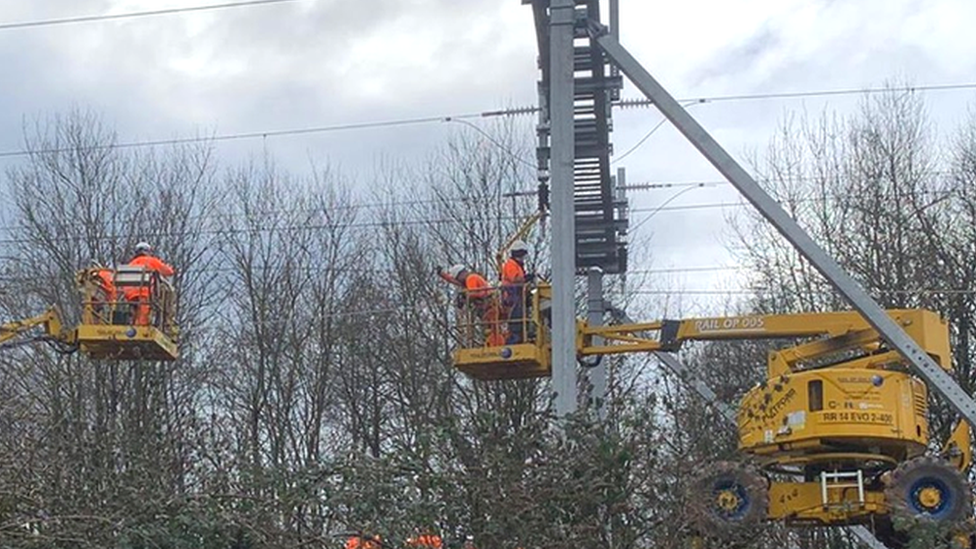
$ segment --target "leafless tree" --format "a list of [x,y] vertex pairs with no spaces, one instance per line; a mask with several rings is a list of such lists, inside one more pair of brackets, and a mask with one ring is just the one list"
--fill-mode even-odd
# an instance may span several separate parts
[[[114,544],[121,532],[138,532],[140,522],[158,511],[158,506],[186,494],[192,484],[189,450],[197,425],[197,407],[205,371],[193,360],[194,349],[204,343],[203,299],[188,299],[179,304],[186,327],[182,344],[186,357],[174,365],[94,362],[80,356],[63,356],[34,347],[3,357],[4,386],[11,392],[11,407],[0,405],[11,422],[0,443],[0,452],[18,473],[18,483],[10,487],[16,511],[3,517],[0,529],[6,534],[53,543],[76,539],[82,546]],[[106,263],[127,261],[128,248],[138,240],[155,238],[159,250],[183,272],[192,272],[207,265],[207,219],[213,206],[212,166],[208,147],[180,148],[161,154],[137,154],[117,149],[114,134],[102,125],[97,116],[80,111],[42,121],[27,130],[27,163],[8,171],[9,192],[13,199],[15,225],[8,248],[14,257],[1,306],[6,318],[25,318],[53,304],[65,313],[68,322],[78,321],[79,302],[74,285],[74,272],[96,260]],[[177,277],[181,288],[206,295],[209,286],[205,278]]]

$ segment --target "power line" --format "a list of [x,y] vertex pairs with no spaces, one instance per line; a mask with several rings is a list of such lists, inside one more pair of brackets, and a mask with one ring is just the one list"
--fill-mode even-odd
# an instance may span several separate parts
[[[634,289],[628,291],[640,295],[754,295],[770,291],[769,287],[757,287],[753,288],[724,289]],[[917,289],[874,289],[874,293],[887,295],[976,295],[976,289],[940,288],[919,288]],[[680,268],[651,269],[627,271],[627,275],[723,271],[751,271],[750,267],[734,266],[704,266]],[[242,266],[207,267],[192,269],[196,273],[219,274],[238,274],[268,271],[271,266],[259,265],[250,268]],[[63,277],[52,274],[35,274],[29,277],[5,276],[4,280],[8,283],[16,283],[35,282],[39,280],[62,280]],[[321,268],[309,267],[290,271],[297,274],[317,274],[323,272]],[[397,275],[398,271],[393,268],[371,268],[371,271],[381,274]],[[333,270],[337,273],[348,273],[361,271],[361,267],[345,267]],[[386,311],[390,309],[380,309],[356,313],[363,314]]]
[[[721,295],[725,296],[736,295],[757,295],[770,290],[770,288],[759,288],[751,290],[749,289],[721,290],[691,289],[665,290],[630,290],[632,293],[640,295]],[[935,288],[930,289],[918,289],[914,290],[902,289],[892,289],[890,290],[878,289],[873,290],[869,293],[874,293],[884,295],[971,295],[976,294],[976,290],[943,289]]]
[[[659,182],[630,183],[616,188],[628,191],[641,191],[671,189],[688,187],[697,188],[701,188],[726,185],[732,185],[728,180],[707,180],[701,181]],[[926,170],[918,173],[918,175],[928,175],[932,176],[949,175],[953,173],[951,170]],[[820,181],[824,179],[822,176],[791,176],[790,181]],[[521,191],[509,194],[517,196],[529,196],[535,194],[537,191]]]
[[[667,205],[674,201],[684,194],[700,187],[685,187],[673,195],[651,211],[650,214],[641,221],[629,229],[631,231],[635,231],[645,224],[657,214],[665,209]],[[637,211],[636,209],[630,211]]]
[[[274,227],[226,227],[179,232],[162,232],[154,234],[155,237],[182,237],[188,234],[197,235],[224,235],[250,233],[286,233],[304,231],[316,231],[330,229],[336,230],[415,226],[420,225],[430,226],[437,225],[469,225],[485,221],[481,219],[473,219],[451,218],[433,218],[386,221],[382,220],[345,223],[331,222],[316,224],[297,224]],[[108,234],[67,236],[62,240],[75,241],[83,241],[89,239],[101,241],[123,240],[129,236],[125,234]],[[35,241],[27,237],[0,238],[0,245],[7,244],[29,244]],[[524,217],[508,215],[492,218],[492,223],[499,221],[524,221]],[[25,230],[25,227],[12,227],[7,230]]]
[[[364,129],[382,128],[471,119],[527,115],[539,112],[537,107],[517,107],[503,110],[492,110],[473,113],[387,120],[381,121],[319,126],[315,127],[245,132],[228,134],[219,134],[206,137],[179,138],[173,139],[137,141],[92,147],[94,149],[152,147],[159,146],[252,139]],[[816,90],[812,91],[702,97],[697,99],[682,99],[681,101],[693,103],[705,103],[709,102],[790,98],[879,93],[897,91],[945,91],[969,89],[976,89],[976,83],[962,83],[960,84],[931,85],[897,88],[878,88],[838,90]],[[0,158],[21,157],[33,154],[45,154],[72,151],[70,148],[30,151],[0,151]],[[641,100],[627,100],[627,106],[641,106]],[[275,0],[279,1],[296,1],[294,0]]]
[[[931,91],[943,91],[976,90],[976,82],[972,83],[941,84],[895,87],[869,88],[854,88],[827,90],[813,90],[790,92],[776,92],[745,94],[734,94],[680,98],[676,100],[687,105],[756,100],[787,99],[854,95],[866,95],[896,92],[905,92],[909,93]],[[489,112],[494,116],[515,116],[536,114],[540,109],[536,106],[524,106],[515,108]],[[653,106],[653,102],[645,98],[631,98],[618,100],[611,105],[615,108],[640,108]]]
[[[319,230],[336,228],[340,230],[351,229],[363,229],[391,227],[404,227],[422,225],[436,226],[443,225],[466,225],[483,221],[479,219],[447,218],[410,219],[393,221],[368,221],[345,223],[297,224],[273,227],[223,227],[216,229],[205,229],[193,231],[193,235],[225,235],[257,232],[267,234],[297,232],[309,230]],[[743,207],[748,204],[744,203],[711,203],[659,208],[637,208],[629,210],[634,213],[691,210],[731,207]],[[28,244],[34,241],[29,238],[19,237],[0,238],[0,245]],[[121,240],[128,236],[121,234],[102,234],[94,236],[95,240],[104,241]],[[493,218],[493,221],[522,221],[523,217],[508,215]],[[175,237],[184,236],[183,232],[161,232],[154,235],[158,237]],[[66,238],[69,240],[82,241],[92,237],[92,235],[80,235]],[[6,231],[25,230],[25,227],[5,226],[0,229]]]
[[612,160],[611,165],[618,163],[637,150],[659,129],[667,122],[667,119],[662,119],[645,134],[638,142],[625,152]]
[[[824,90],[813,90],[790,92],[776,92],[745,94],[735,94],[680,98],[676,100],[687,105],[757,100],[788,99],[856,95],[867,95],[896,92],[909,93],[931,91],[945,91],[976,90],[976,82],[971,83],[941,84],[913,86],[871,88],[855,88]],[[615,108],[641,108],[653,106],[653,102],[646,98],[631,98],[618,100],[611,105]],[[535,106],[524,106],[503,111],[493,111],[492,115],[505,115],[509,116],[526,115],[538,113],[539,108]]]
[[513,159],[534,169],[538,167],[536,164],[516,154],[511,148],[501,143],[485,131],[478,126],[465,120],[458,119],[451,117],[445,117],[442,122],[452,123],[459,123],[471,128],[508,155]]
[[[644,213],[648,212],[655,213],[665,211],[684,211],[693,210],[716,209],[752,207],[752,205],[743,200],[736,202],[714,202],[674,206],[651,208],[653,207],[641,208],[633,208],[629,210],[632,213]],[[911,193],[904,193],[900,196],[905,197],[911,195],[951,195],[955,193],[939,190],[926,190],[922,189]],[[827,202],[821,198],[801,198],[788,201],[791,204],[823,204]],[[691,190],[701,185],[697,185],[685,190]]]
[[[857,89],[813,90],[807,91],[722,95],[680,99],[695,104],[755,100],[786,99],[856,95],[865,95],[882,93],[901,92],[910,93],[928,91],[954,91],[970,89],[976,89],[976,83],[961,83],[957,84],[950,84]],[[624,99],[614,103],[614,107],[625,108],[653,106],[653,102],[644,98],[637,98],[633,99]]]
[[[759,287],[751,289],[740,288],[736,289],[633,289],[628,292],[638,295],[713,295],[722,296],[743,295],[754,296],[770,291],[770,288]],[[933,295],[976,295],[976,290],[948,288],[921,288],[917,289],[875,289],[871,292],[881,295],[905,295],[910,296]],[[339,313],[330,313],[326,316],[356,316],[398,311],[423,310],[415,307],[398,307]],[[241,273],[266,270],[261,267],[251,269],[228,267],[193,269],[199,273]],[[737,267],[700,267],[700,268],[629,271],[628,274],[646,274],[666,272],[683,272],[695,269],[707,270],[746,269]],[[60,276],[54,274],[26,277],[5,277],[6,283],[16,283],[35,282],[39,280],[63,280]],[[375,269],[380,273],[396,274],[396,269]],[[355,272],[359,268],[346,268],[335,271],[339,273]],[[301,273],[318,273],[322,270],[310,269]]]
[[654,182],[627,184],[616,188],[629,191],[638,190],[636,191],[666,189],[688,187],[706,187],[720,185],[729,185],[729,181],[718,181],[684,182]]
[[[659,129],[667,122],[667,118],[663,118],[659,122],[648,131],[638,142],[625,152],[612,160],[611,165],[618,163],[637,150]],[[693,106],[698,103],[690,102],[686,102],[681,106],[687,107]]]
[[[480,218],[441,217],[443,218],[421,218],[390,221],[383,220],[357,221],[347,223],[335,222],[327,222],[319,224],[298,224],[273,227],[223,227],[216,229],[205,229],[192,232],[196,235],[220,235],[258,232],[263,233],[294,232],[306,230],[319,230],[336,228],[340,230],[414,226],[419,225],[465,225],[485,222]],[[699,210],[750,207],[746,201],[732,202],[713,202],[672,206],[666,206],[667,201],[659,207],[631,208],[629,213],[650,213],[654,215],[661,212],[694,211]],[[339,207],[336,209],[393,206],[400,204],[436,203],[443,199],[419,199],[401,202],[381,203],[366,203]],[[0,244],[29,244],[32,239],[22,238],[0,238]],[[94,235],[95,240],[122,240],[126,235],[118,234]],[[523,221],[525,217],[513,215],[503,215],[491,219],[494,221]],[[306,210],[280,210],[269,212],[269,215],[284,213],[316,213],[318,209]],[[792,203],[824,203],[820,198],[795,199]],[[26,230],[25,226],[0,226],[0,231]],[[170,237],[183,236],[185,233],[163,232],[156,235],[158,237]],[[70,240],[81,241],[91,236],[68,237]],[[936,191],[929,192],[919,191],[918,194],[937,194]],[[463,197],[451,201],[465,201]],[[690,187],[681,192],[691,190],[695,187]]]
[[681,211],[696,210],[713,209],[736,208],[750,206],[750,203],[744,202],[723,202],[709,203],[693,204],[678,206],[672,206],[656,208],[635,208],[628,210],[632,213],[644,213],[648,212],[653,213],[672,211]]
[[109,14],[73,17],[24,22],[6,23],[0,24],[0,30],[9,30],[91,22],[111,20],[116,20],[183,13],[205,11],[281,3],[294,2],[299,0],[250,0],[209,5],[135,12],[130,12],[118,14]]
[[[333,132],[363,129],[385,128],[438,122],[442,122],[448,119],[466,119],[484,117],[486,113],[467,113],[455,115],[396,119],[382,121],[342,124],[302,128],[235,133],[231,134],[220,134],[207,137],[192,137],[161,140],[140,141],[90,146],[85,150],[100,150],[118,148],[131,148],[189,144],[204,142],[214,142],[295,135]],[[75,151],[75,148],[53,148],[30,151],[10,151],[0,152],[0,158],[27,156],[38,154],[49,154]]]
[[[281,219],[274,216],[303,215],[372,209],[391,208],[432,204],[439,204],[472,201],[467,197],[440,197],[436,198],[402,200],[394,201],[368,201],[345,204],[330,204],[318,207],[286,209],[269,209],[255,213],[223,213],[207,214],[206,218],[213,218],[216,223],[224,223],[237,219],[245,219],[245,223],[258,222],[274,219]],[[411,220],[354,222],[341,226],[352,227],[394,226],[419,224],[428,222],[435,223],[453,221],[449,219],[440,220],[434,219],[409,219]],[[15,225],[0,225],[0,232],[10,232],[27,229],[26,227]],[[228,229],[225,223],[222,232],[255,232],[254,228]],[[294,227],[257,229],[260,232],[284,230],[299,230],[302,226]],[[491,221],[525,220],[523,218],[512,216],[502,216]],[[197,220],[205,216],[201,214],[197,216],[189,216],[187,220]],[[11,242],[0,238],[0,244]],[[201,235],[219,231],[204,231]],[[469,221],[458,219],[458,223]],[[342,222],[335,222],[337,226]]]
[[655,269],[633,270],[628,270],[628,274],[632,275],[637,274],[660,274],[683,273],[706,272],[737,271],[749,270],[749,267],[734,265],[727,265],[725,266],[706,266],[684,267],[661,268]]
[[[294,225],[255,228],[251,226],[227,227],[228,220],[246,218],[245,223],[261,222],[263,217],[325,213],[338,211],[431,204],[446,202],[466,202],[471,199],[464,197],[448,198],[441,197],[425,199],[421,198],[397,201],[368,201],[311,208],[266,210],[257,215],[238,213],[217,214],[213,216],[223,225],[220,229],[207,229],[194,233],[211,235],[253,232],[267,233],[300,231],[307,229],[317,230],[333,228],[346,229],[357,229],[410,226],[428,224],[433,225],[466,224],[484,222],[482,218],[421,218],[390,220],[352,221],[347,223],[331,221],[313,225]],[[727,183],[723,181],[703,181],[699,182],[643,183],[627,186],[638,190],[680,188],[684,189],[655,207],[630,208],[628,213],[651,213],[648,217],[631,227],[631,231],[636,230],[657,213],[750,207],[749,203],[742,200],[734,202],[709,202],[671,206],[667,205],[682,194],[692,190]],[[920,189],[911,194],[918,195],[951,195],[955,193],[933,189]],[[825,202],[823,198],[801,198],[792,200],[791,204],[821,204]],[[23,244],[31,242],[25,238],[0,238],[0,244]],[[524,221],[523,217],[512,215],[501,215],[491,221]],[[0,232],[11,232],[27,229],[18,225],[0,225]],[[124,234],[95,235],[98,240],[122,240]],[[507,193],[505,196],[534,196],[536,191]],[[160,233],[156,236],[181,236],[181,233]],[[928,174],[946,174],[951,172],[932,170]],[[78,236],[78,240],[88,237]]]
[[[694,267],[680,267],[656,269],[628,270],[627,275],[673,274],[709,272],[748,271],[752,269],[742,266],[698,266]],[[234,266],[206,267],[194,269],[194,273],[221,274],[229,274],[266,271],[270,269],[271,265],[257,265],[252,267]],[[320,274],[325,272],[321,266],[309,266],[304,268],[292,269],[288,271],[297,274]],[[8,275],[4,277],[4,283],[23,282],[30,282],[38,280],[38,275],[18,277]],[[379,268],[371,267],[369,271],[384,275],[395,275],[399,272],[394,268]],[[335,268],[333,272],[344,273],[352,273],[361,271],[361,266]],[[39,278],[59,280],[59,276],[53,275],[49,277],[43,275]]]

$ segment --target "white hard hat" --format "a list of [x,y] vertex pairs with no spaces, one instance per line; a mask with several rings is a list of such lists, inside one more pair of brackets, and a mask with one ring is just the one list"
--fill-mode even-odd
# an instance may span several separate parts
[[147,253],[152,251],[152,247],[148,242],[143,241],[136,244],[135,249],[136,253]]
[[523,240],[517,240],[513,242],[509,249],[510,254],[514,254],[520,252],[525,254],[529,254],[529,247]]
[[457,264],[447,268],[446,272],[451,278],[457,279],[463,271],[467,270],[465,266],[461,264]]

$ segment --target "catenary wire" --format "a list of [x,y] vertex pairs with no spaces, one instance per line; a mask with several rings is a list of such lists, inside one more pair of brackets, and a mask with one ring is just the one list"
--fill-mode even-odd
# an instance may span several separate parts
[[71,17],[23,22],[0,23],[0,30],[9,30],[91,22],[113,20],[117,20],[184,13],[216,10],[293,2],[299,0],[246,0],[248,1],[233,2],[176,8],[172,8],[146,11]]
[[536,164],[522,157],[513,151],[507,146],[499,142],[488,133],[478,126],[466,120],[449,117],[445,117],[442,122],[449,123],[458,123],[466,126],[474,130],[481,135],[491,143],[507,154],[512,158],[517,161],[528,166],[533,169],[537,168]]
[[646,133],[638,142],[625,152],[611,161],[611,165],[615,165],[637,150],[659,129],[667,122],[667,118],[661,120]]
[[707,185],[702,185],[698,186],[691,186],[683,188],[661,203],[658,207],[653,210],[641,221],[627,230],[631,231],[635,231],[652,219],[655,215],[663,210],[672,202],[689,192],[699,188],[703,188]]
[[[976,89],[976,83],[959,83],[957,84],[944,84],[913,86],[870,88],[857,89],[853,88],[829,90],[815,90],[791,92],[773,92],[765,93],[721,95],[696,98],[688,98],[680,100],[699,104],[716,102],[805,98],[872,94],[896,92],[951,91]],[[649,99],[637,98],[633,99],[622,99],[614,105],[621,108],[636,107],[646,107],[654,105]]]
[[[633,289],[628,292],[638,295],[719,295],[723,296],[736,295],[756,295],[773,289],[766,287],[755,287],[750,289],[664,289],[660,290],[650,289]],[[976,289],[940,288],[918,288],[916,289],[871,289],[871,293],[886,295],[976,295]],[[5,282],[9,283],[26,282],[35,282],[39,280],[56,279],[63,278],[56,275],[41,275],[28,277],[5,277]],[[398,308],[379,308],[349,313],[340,313],[335,316],[343,316],[347,314],[362,315],[410,309],[422,310],[418,308],[400,307]],[[227,267],[195,269],[196,271],[210,274],[217,273],[236,273],[248,271],[246,269],[236,269]],[[654,273],[654,269],[643,271],[632,271],[627,274]],[[357,269],[351,267],[347,269],[338,269],[338,273],[352,272]],[[388,272],[396,275],[396,270],[390,269],[389,271],[377,270],[377,272]],[[310,269],[309,273],[321,272],[317,269]],[[265,269],[257,268],[252,270],[261,271]]]
[[[416,199],[392,201],[367,201],[328,206],[328,211],[333,212],[340,211],[388,208],[449,202],[466,202],[472,199],[468,197]],[[727,181],[717,180],[708,181],[662,182],[635,183],[619,187],[630,191],[639,191],[662,190],[687,187],[698,188],[732,184]],[[707,203],[668,207],[664,204],[651,208],[630,208],[629,212],[634,213],[678,211],[746,206],[745,202],[724,202],[722,203]],[[268,217],[287,214],[308,214],[324,211],[323,207],[262,210],[259,215]],[[537,196],[538,190],[518,191],[503,194],[507,198]],[[214,214],[211,216],[222,220],[245,218],[248,214],[236,213]],[[12,225],[0,225],[0,232],[9,232],[23,229]],[[923,172],[928,175],[946,175],[953,172],[942,170],[932,170]],[[795,177],[796,180],[816,180],[816,177]],[[939,192],[933,190],[919,194],[935,194]],[[512,219],[505,217],[503,221]],[[629,229],[634,230],[636,226]]]
[[[754,289],[716,290],[694,289],[664,290],[655,290],[637,289],[628,291],[640,295],[757,295],[771,290],[771,288],[756,288]],[[976,290],[945,289],[937,288],[926,288],[913,290],[903,289],[871,289],[869,293],[885,295],[975,295]]]
[[[410,219],[391,221],[366,221],[341,224],[334,223],[290,225],[279,227],[252,227],[205,229],[193,232],[194,235],[216,235],[221,234],[293,232],[307,230],[319,230],[335,228],[338,224],[339,229],[353,228],[358,229],[413,226],[418,225],[461,225],[477,223],[486,221],[480,218],[468,219],[447,217],[439,218]],[[652,213],[671,212],[750,207],[751,205],[743,200],[738,202],[726,202],[704,203],[661,207],[635,208],[629,209],[630,213]],[[0,244],[26,244],[33,241],[26,238],[0,238]],[[492,219],[492,221],[524,221],[523,217],[511,215],[503,215]],[[124,235],[110,235],[95,235],[96,240],[123,240]],[[162,232],[155,235],[157,237],[177,237],[186,235],[180,232]],[[792,203],[820,203],[819,199],[810,198],[795,200]],[[89,234],[84,236],[66,237],[70,240],[79,241],[92,237]],[[20,230],[24,227],[7,227],[6,230]]]
[[[709,272],[751,271],[750,268],[742,266],[723,266],[705,267],[697,266],[695,267],[679,267],[656,269],[650,269],[628,270],[627,275],[675,274]],[[229,274],[251,272],[262,272],[271,268],[266,265],[261,265],[250,268],[226,266],[218,267],[205,267],[193,269],[195,273],[216,274]],[[40,278],[47,278],[47,275],[35,276],[12,276],[8,275],[3,277],[3,282],[7,284],[14,283],[26,283],[35,282]],[[319,274],[323,272],[322,267],[310,266],[306,268],[293,269],[292,272],[299,274]],[[400,273],[395,268],[370,268],[371,272],[384,275],[396,275]],[[345,267],[334,269],[334,272],[345,273],[353,273],[358,271],[360,267]],[[52,276],[51,279],[57,279],[57,276]]]
[[[440,122],[450,119],[469,119],[526,115],[539,112],[537,107],[518,107],[509,109],[488,111],[474,113],[413,118],[301,128],[245,132],[226,134],[218,134],[207,137],[196,137],[126,142],[96,148],[132,148],[145,147],[264,138],[363,129],[372,129]],[[794,98],[890,92],[895,91],[944,91],[976,89],[976,83],[959,83],[961,84],[928,85],[900,88],[877,88],[838,90],[817,90],[802,92],[768,93],[764,94],[715,96],[679,100],[683,102],[701,103],[758,99]],[[12,150],[0,152],[0,158],[19,157],[40,154],[71,151],[70,148],[34,151]]]
[[[475,223],[484,221],[483,219],[441,218],[437,219],[423,218],[419,219],[365,221],[340,224],[342,228],[372,228],[395,227],[428,224],[438,225]],[[628,209],[630,213],[649,213],[653,215],[660,212],[670,212],[749,207],[749,203],[742,200],[735,202],[716,202],[669,206],[664,204],[654,207]],[[255,229],[251,227],[211,229],[197,232],[196,234],[229,234],[247,232],[285,232],[309,229],[318,230],[331,228],[338,223],[333,222],[319,225],[300,225],[280,227],[263,227]],[[386,203],[364,203],[340,207],[340,209],[392,206],[409,204],[438,203],[443,199],[425,199]],[[792,204],[824,203],[819,197],[792,200]],[[319,208],[306,210],[282,210],[270,212],[268,214],[293,213],[315,213]],[[503,215],[493,219],[493,221],[523,221],[522,217],[511,215]],[[0,244],[19,243],[28,243],[27,239],[0,239]],[[933,190],[929,191],[919,191],[914,194],[925,195],[950,194],[944,191]],[[709,185],[716,182],[701,182],[686,190]],[[10,231],[23,229],[23,227],[7,226],[0,229]],[[120,235],[106,235],[98,238],[107,239],[120,238]],[[179,236],[179,233],[160,233],[159,236]],[[458,198],[453,201],[465,201],[467,198]]]
[[[627,191],[639,191],[662,190],[686,187],[704,187],[726,185],[732,185],[728,180],[703,180],[699,181],[655,182],[629,183],[616,188]],[[932,176],[943,175],[952,175],[954,172],[950,170],[921,170],[915,174]],[[791,176],[790,181],[817,181],[824,180],[822,176]],[[526,190],[507,193],[506,196],[532,196],[536,194],[537,190]],[[762,183],[768,178],[757,178],[757,182]]]
[[[88,148],[94,150],[149,147],[171,145],[177,145],[207,142],[214,142],[295,135],[311,134],[366,129],[386,128],[439,122],[443,122],[446,118],[461,119],[485,117],[486,113],[466,113],[444,116],[438,116],[396,119],[381,121],[343,124],[289,129],[234,133],[230,134],[218,134],[207,137],[191,137],[160,140],[140,141],[93,146]],[[66,147],[65,148],[43,149],[32,151],[10,151],[0,152],[0,158],[71,152],[76,148]]]
[[[615,165],[630,155],[637,150],[658,130],[667,122],[667,118],[663,118],[654,126],[634,145],[626,151],[612,160],[611,165]],[[684,102],[681,107],[689,107],[699,103],[693,102]]]

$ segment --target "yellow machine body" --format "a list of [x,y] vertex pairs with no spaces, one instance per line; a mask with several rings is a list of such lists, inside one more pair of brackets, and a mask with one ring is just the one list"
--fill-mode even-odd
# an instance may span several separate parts
[[[470,377],[484,381],[512,379],[523,379],[547,377],[551,375],[551,338],[545,323],[540,322],[539,310],[545,310],[551,297],[551,290],[547,285],[536,289],[525,296],[531,304],[532,318],[522,319],[523,333],[534,333],[535,337],[531,342],[506,345],[492,345],[487,333],[506,333],[508,320],[485,321],[473,307],[464,307],[458,313],[457,332],[460,343],[453,353],[453,361],[456,368]],[[500,288],[495,288],[491,300],[500,301]],[[496,303],[492,307],[501,307]]]
[[[78,273],[78,284],[82,297],[82,320],[77,329],[77,342],[82,352],[94,359],[115,360],[148,360],[171,361],[179,358],[177,341],[178,331],[175,321],[176,294],[171,284],[156,273],[141,267],[121,267],[116,270],[108,270],[117,295],[114,300],[109,296],[97,269],[88,269]],[[147,288],[149,295],[145,305],[149,310],[149,323],[145,325],[134,325],[133,304],[125,299],[125,291],[129,288]]]
[[[738,412],[739,448],[767,471],[756,476],[728,477],[747,488],[762,480],[763,517],[798,524],[832,525],[866,523],[877,517],[887,518],[894,506],[903,505],[906,492],[891,492],[887,472],[906,478],[921,474],[943,478],[946,491],[955,487],[956,476],[971,464],[970,429],[962,422],[941,452],[949,477],[924,455],[930,447],[928,419],[928,392],[924,383],[910,373],[909,366],[856,311],[700,318],[595,326],[577,320],[576,350],[579,358],[640,352],[675,352],[687,341],[746,340],[776,340],[777,348],[768,354],[766,379],[743,396]],[[533,335],[527,342],[495,346],[486,334],[502,332],[505,326],[490,325],[469,310],[458,315],[459,345],[454,355],[455,368],[479,380],[524,379],[551,375],[551,342],[548,326],[550,288],[544,285],[528,288],[530,308],[526,319],[494,319],[497,323],[524,322],[521,332]],[[947,324],[934,312],[923,310],[892,310],[887,313],[919,346],[947,371],[952,368]],[[720,484],[713,503],[718,506],[735,504],[737,495]],[[900,502],[892,502],[886,494],[896,494]],[[965,501],[953,511],[957,516]],[[761,475],[771,474],[772,482]]]
[[[175,323],[175,293],[167,281],[161,280],[157,274],[139,267],[124,267],[116,271],[89,269],[80,271],[77,276],[78,287],[81,294],[81,322],[73,328],[66,327],[57,308],[53,307],[41,315],[0,325],[0,344],[9,344],[12,340],[29,335],[37,327],[43,332],[32,340],[54,343],[62,353],[79,350],[90,358],[98,360],[133,360],[172,361],[179,358],[177,339],[178,329]],[[148,296],[143,305],[148,308],[149,324],[134,324],[133,309],[136,305],[124,299],[124,290],[131,287],[147,288]],[[110,273],[110,280],[116,296],[113,300],[100,273]]]
[[769,487],[769,504],[767,518],[774,520],[780,520],[793,525],[843,525],[859,523],[870,519],[872,515],[883,514],[888,510],[883,491],[866,489],[861,492],[854,483],[844,486],[825,486],[820,482],[772,482]]
[[81,351],[92,359],[107,360],[137,360],[168,361],[175,360],[179,355],[177,343],[158,328],[150,326],[108,325],[81,325],[77,326],[77,340]]
[[547,377],[551,374],[550,354],[544,349],[533,343],[507,345],[498,347],[480,347],[456,350],[454,358],[457,369],[475,379],[486,381],[509,379],[521,379]]
[[743,398],[738,412],[739,446],[741,450],[761,456],[766,463],[794,464],[813,461],[848,462],[874,459],[896,463],[923,453],[929,440],[927,416],[927,392],[925,384],[904,372],[837,367],[782,375],[754,388]]

